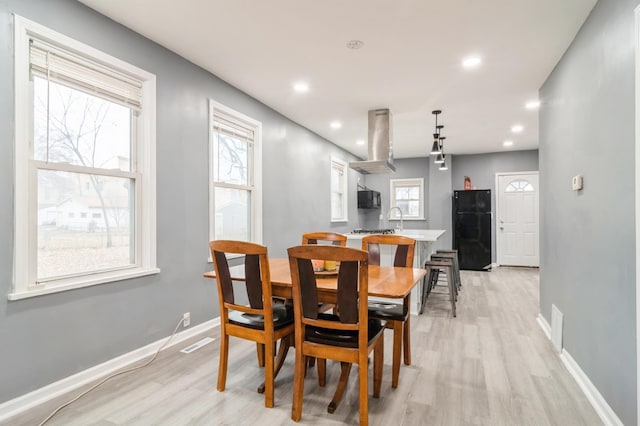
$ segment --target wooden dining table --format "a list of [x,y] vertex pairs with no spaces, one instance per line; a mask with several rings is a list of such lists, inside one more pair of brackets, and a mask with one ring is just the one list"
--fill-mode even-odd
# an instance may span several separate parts
[[[368,292],[369,296],[399,299],[403,299],[409,296],[413,288],[426,274],[426,270],[418,268],[410,268],[387,266],[368,265]],[[269,265],[273,296],[292,299],[292,282],[288,258],[269,258]],[[316,274],[319,302],[334,303],[336,299],[337,289],[337,274],[326,273]],[[231,267],[231,278],[236,281],[244,281],[244,268]],[[217,278],[214,271],[204,273],[205,278]]]

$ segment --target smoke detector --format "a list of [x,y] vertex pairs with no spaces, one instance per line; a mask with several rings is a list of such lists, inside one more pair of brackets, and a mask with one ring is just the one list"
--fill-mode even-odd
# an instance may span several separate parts
[[364,44],[364,42],[360,40],[351,40],[347,42],[346,45],[348,49],[356,50],[361,48]]

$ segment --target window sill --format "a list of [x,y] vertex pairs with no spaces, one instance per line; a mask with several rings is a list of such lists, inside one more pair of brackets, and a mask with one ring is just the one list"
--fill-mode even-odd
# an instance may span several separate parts
[[343,223],[348,222],[348,218],[345,218],[341,219],[331,219],[330,223]]
[[[403,221],[423,221],[426,219],[423,217],[411,217],[409,218],[405,217],[404,216]],[[399,217],[397,218],[390,218],[389,221],[398,221],[398,223],[401,219]]]
[[8,300],[17,300],[70,290],[87,287],[95,285],[118,281],[160,273],[160,268],[137,268],[132,270],[130,269],[110,272],[97,275],[94,277],[87,276],[77,277],[56,281],[48,284],[44,284],[24,290],[14,291],[8,294]]

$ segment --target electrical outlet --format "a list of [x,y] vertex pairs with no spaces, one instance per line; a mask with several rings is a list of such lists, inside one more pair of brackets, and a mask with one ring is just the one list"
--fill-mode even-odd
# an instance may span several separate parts
[[190,312],[188,312],[183,314],[183,327],[188,327],[190,324]]

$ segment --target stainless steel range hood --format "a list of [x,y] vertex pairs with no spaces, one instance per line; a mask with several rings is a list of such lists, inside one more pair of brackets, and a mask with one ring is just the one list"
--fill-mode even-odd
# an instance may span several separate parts
[[361,173],[368,174],[378,174],[395,172],[395,168],[393,164],[392,125],[392,116],[388,108],[368,111],[368,161],[362,161],[350,162],[349,167]]

